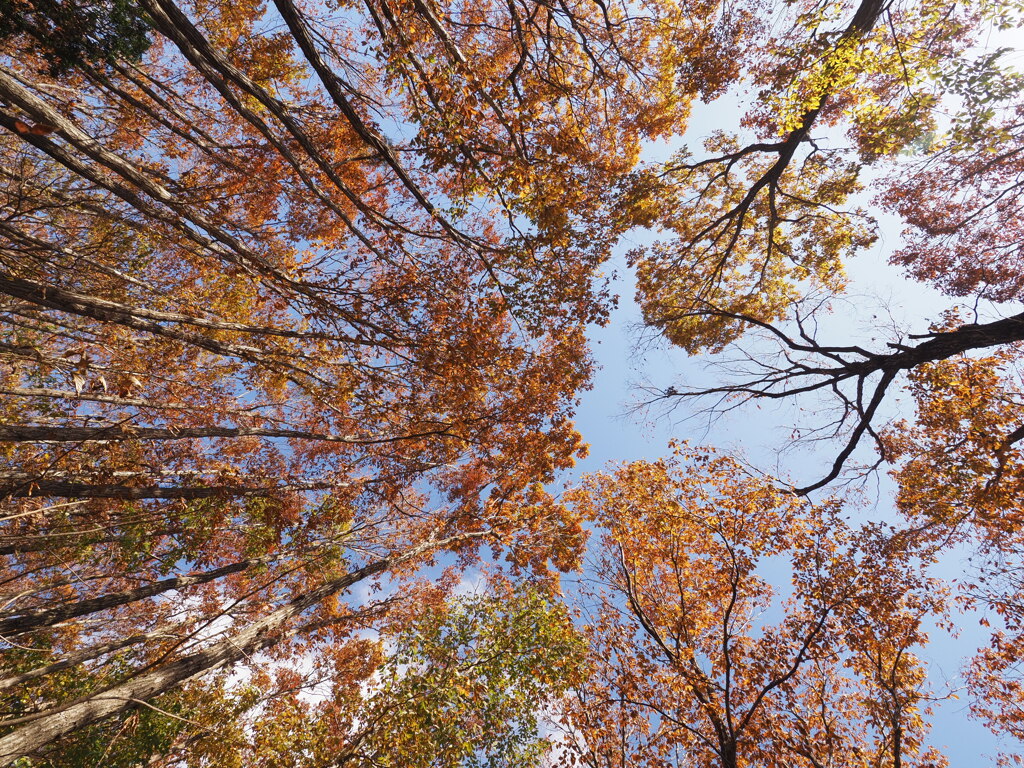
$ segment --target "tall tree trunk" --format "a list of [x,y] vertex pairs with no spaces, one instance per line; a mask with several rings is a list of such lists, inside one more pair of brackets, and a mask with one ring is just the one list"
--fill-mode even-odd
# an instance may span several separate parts
[[[63,498],[102,498],[126,500],[159,499],[175,499],[192,500],[221,497],[269,496],[275,493],[309,490],[327,490],[338,487],[339,483],[326,482],[256,486],[213,485],[209,486],[129,486],[117,484],[91,483],[39,478],[19,480],[12,484],[8,478],[6,486],[0,485],[0,498],[58,497]],[[0,478],[1,484],[6,478]]]
[[51,608],[22,611],[6,611],[9,617],[0,619],[0,637],[14,637],[44,627],[50,627],[67,620],[125,605],[170,591],[211,582],[228,575],[244,571],[262,559],[247,559],[202,573],[172,577],[130,590],[98,596]]
[[352,444],[376,444],[446,434],[443,428],[418,433],[357,437],[318,433],[301,430],[239,427],[151,427],[120,423],[115,425],[100,427],[79,427],[36,425],[0,425],[0,442],[72,442],[142,440],[174,440],[200,438],[231,438],[251,436],[308,440]]

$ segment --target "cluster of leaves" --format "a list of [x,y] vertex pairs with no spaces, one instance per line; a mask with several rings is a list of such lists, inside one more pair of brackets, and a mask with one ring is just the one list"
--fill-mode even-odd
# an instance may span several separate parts
[[26,36],[33,50],[48,65],[50,74],[58,76],[85,64],[113,64],[119,60],[138,61],[150,47],[149,26],[138,4],[132,0],[111,0],[107,2],[61,2],[57,0],[1,0],[0,5],[0,43],[14,36]]
[[752,476],[728,456],[679,446],[670,459],[626,464],[610,474],[591,477],[575,496],[584,513],[605,530],[582,595],[594,670],[569,708],[567,719],[576,764],[590,766],[707,766],[940,765],[945,759],[925,743],[931,693],[924,666],[915,655],[926,640],[925,626],[946,610],[943,587],[921,573],[924,549],[882,527],[850,528],[843,503],[833,498],[815,506],[781,490],[772,478]]
[[449,611],[438,613],[404,630],[395,641],[398,648],[381,675],[381,692],[370,705],[379,722],[371,741],[375,765],[420,767],[458,765],[476,768],[538,765],[550,744],[540,736],[539,717],[582,677],[585,645],[563,606],[535,589],[506,590],[456,604]]

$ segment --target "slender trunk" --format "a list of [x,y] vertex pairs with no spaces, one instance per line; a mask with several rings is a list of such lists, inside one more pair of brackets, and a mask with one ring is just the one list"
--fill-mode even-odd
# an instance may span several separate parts
[[109,322],[188,344],[221,355],[256,362],[264,361],[268,353],[254,347],[229,343],[199,333],[186,331],[165,325],[151,316],[165,314],[141,310],[62,289],[56,286],[40,284],[0,273],[0,292],[47,308],[104,322]]
[[85,392],[80,393],[73,390],[63,390],[51,388],[30,387],[18,388],[0,388],[0,395],[7,395],[25,397],[41,397],[53,399],[78,400],[106,403],[126,407],[134,407],[158,410],[190,410],[195,406],[183,404],[163,403],[139,398],[125,397],[101,393]]
[[23,673],[6,678],[0,679],[0,691],[20,686],[34,679],[58,672],[96,658],[157,637],[162,636],[161,631],[134,635],[126,638],[96,645],[64,657],[53,663],[33,669]]
[[[57,550],[63,547],[71,547],[86,542],[90,545],[107,544],[121,541],[123,537],[118,535],[107,535],[97,538],[91,538],[89,534],[107,529],[94,527],[90,529],[26,536],[0,535],[0,557],[15,555],[25,553]],[[162,529],[149,529],[146,534],[151,538],[161,537],[181,533],[182,528],[164,528]]]
[[[0,288],[11,295],[36,304],[42,304],[59,310],[82,314],[81,308],[92,311],[87,316],[96,319],[115,319],[126,316],[159,322],[168,322],[213,330],[301,339],[326,339],[326,334],[308,331],[299,331],[268,326],[258,326],[221,320],[213,320],[197,316],[130,306],[109,300],[75,292],[51,285],[45,285],[0,274]],[[247,347],[242,347],[249,351],[260,351]]]
[[0,619],[0,637],[15,637],[42,627],[51,627],[64,621],[121,606],[171,591],[211,582],[228,575],[241,572],[262,560],[249,559],[227,565],[204,573],[176,576],[123,592],[108,594],[50,608],[22,611],[4,612],[17,614]]
[[58,497],[63,498],[103,498],[124,500],[169,499],[194,500],[221,497],[266,496],[284,492],[314,490],[327,490],[338,487],[338,483],[325,482],[260,486],[213,485],[205,486],[130,486],[115,484],[77,482],[39,478],[20,481],[0,487],[0,498]]
[[0,442],[71,442],[139,440],[173,440],[197,438],[231,438],[251,436],[274,438],[285,438],[354,444],[373,444],[391,442],[404,439],[419,439],[430,436],[445,434],[441,429],[418,433],[390,435],[363,438],[310,432],[302,430],[235,427],[172,427],[164,428],[137,426],[123,423],[106,427],[76,427],[33,425],[0,425]]

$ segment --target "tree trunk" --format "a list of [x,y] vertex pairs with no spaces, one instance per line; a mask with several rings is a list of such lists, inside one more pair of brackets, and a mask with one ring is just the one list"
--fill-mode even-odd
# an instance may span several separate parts
[[192,500],[221,497],[269,496],[275,493],[310,490],[327,490],[338,487],[338,483],[323,482],[272,486],[234,486],[222,485],[200,486],[130,486],[115,484],[77,482],[40,478],[20,480],[15,484],[0,485],[0,498],[28,498],[43,497],[78,498],[104,498],[126,500],[161,499],[173,499]]
[[241,572],[262,560],[249,559],[234,563],[203,573],[173,577],[130,590],[108,594],[50,608],[24,611],[7,611],[8,617],[0,620],[0,637],[14,637],[39,628],[52,626],[67,620],[132,603],[170,591],[207,583],[231,574]]

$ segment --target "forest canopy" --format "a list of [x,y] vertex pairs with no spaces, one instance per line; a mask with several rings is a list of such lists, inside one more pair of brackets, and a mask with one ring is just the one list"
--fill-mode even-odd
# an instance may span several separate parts
[[[1019,764],[1024,704],[1018,660],[1024,644],[1024,492],[1020,200],[1024,78],[997,44],[1024,24],[1024,8],[1013,2],[758,0],[508,0],[467,4],[425,0],[110,0],[0,0],[0,722],[0,766],[328,767],[333,766],[938,766],[949,762],[928,731],[933,708],[953,692],[926,663],[929,636],[967,621],[993,625],[987,646],[964,651],[961,689],[973,716],[1008,741],[1000,760]],[[647,233],[628,255],[646,335],[697,361],[733,360],[712,382],[669,381],[653,390],[655,404],[740,413],[763,402],[795,402],[825,464],[790,476],[679,438],[659,461],[620,456],[618,465],[580,479],[570,472],[588,448],[573,419],[595,371],[588,333],[609,321],[617,299],[607,266],[636,232]],[[870,342],[829,320],[852,258],[872,252],[890,219],[905,230],[887,255],[911,293],[921,283],[946,296],[948,309],[919,328],[878,328]],[[690,112],[738,102],[743,118],[694,138]],[[889,474],[893,498],[867,498],[856,481]],[[959,579],[944,578],[941,563],[971,558]]]

